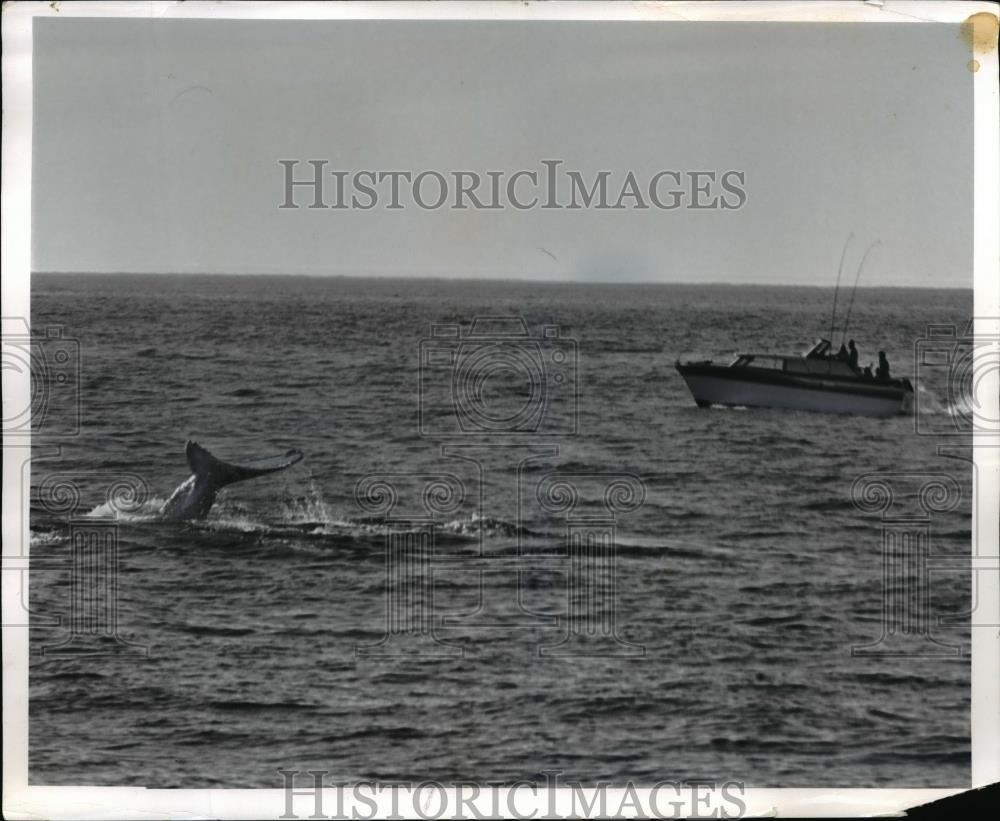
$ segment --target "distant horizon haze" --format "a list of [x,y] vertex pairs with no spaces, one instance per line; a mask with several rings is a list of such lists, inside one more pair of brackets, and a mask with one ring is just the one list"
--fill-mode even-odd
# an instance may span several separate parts
[[774,288],[808,288],[846,291],[911,290],[972,291],[974,286],[925,284],[869,284],[848,282],[845,275],[837,286],[836,277],[827,283],[766,281],[754,282],[726,280],[647,280],[557,279],[526,276],[465,276],[457,274],[419,274],[415,275],[384,273],[375,274],[259,271],[253,272],[217,271],[32,271],[30,276],[81,277],[235,277],[337,279],[364,281],[372,279],[386,282],[395,281],[410,283],[427,282],[441,282],[516,283],[520,285],[595,286],[689,287]]

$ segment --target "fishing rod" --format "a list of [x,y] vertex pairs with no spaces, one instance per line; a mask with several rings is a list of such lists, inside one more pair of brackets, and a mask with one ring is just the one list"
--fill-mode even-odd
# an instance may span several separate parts
[[846,340],[849,322],[852,308],[861,273],[866,260],[873,249],[882,243],[877,239],[869,246],[864,255],[858,268],[847,311],[844,324],[842,340],[841,345],[843,346],[845,340]]
[[836,283],[832,314],[831,319],[831,329],[829,337],[831,344],[834,336],[836,311],[840,284],[843,266],[849,244],[855,235],[851,232],[848,237],[843,248],[839,266],[838,267],[838,274]]

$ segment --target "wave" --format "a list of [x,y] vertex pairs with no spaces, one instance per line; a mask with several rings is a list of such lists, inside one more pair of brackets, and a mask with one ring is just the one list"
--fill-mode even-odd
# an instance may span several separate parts
[[227,701],[223,700],[208,701],[206,705],[210,709],[239,712],[243,711],[258,712],[280,710],[290,711],[301,710],[310,711],[315,710],[315,704],[286,701],[270,702],[264,701],[242,700]]
[[66,542],[68,538],[67,534],[54,531],[31,531],[29,539],[29,547],[39,547],[58,544]]
[[[296,535],[365,537],[382,536],[391,533],[417,532],[417,528],[403,524],[374,520],[346,518],[335,515],[316,515],[301,517],[295,516],[265,521],[250,515],[222,515],[191,523],[197,527],[213,530],[232,530],[242,532],[257,532],[263,535]],[[518,536],[534,537],[543,535],[502,519],[475,515],[435,523],[435,531],[439,536],[459,541],[474,541],[480,538],[512,538]]]
[[[399,534],[417,532],[419,528],[404,522],[396,523],[379,518],[343,516],[324,500],[314,483],[306,496],[287,499],[257,510],[243,504],[219,502],[206,519],[163,523],[158,513],[165,500],[161,497],[153,497],[134,510],[120,510],[107,503],[98,504],[85,517],[95,519],[114,519],[122,524],[139,526],[156,522],[165,528],[185,528],[209,534],[255,535],[265,539],[328,540],[372,546],[391,533]],[[533,529],[501,517],[484,516],[474,512],[469,515],[435,522],[435,538],[438,544],[473,545],[481,541],[495,540],[501,550],[516,540],[533,551],[565,550],[565,533],[563,529],[551,530]],[[702,558],[715,555],[730,555],[731,549],[725,546],[693,543],[689,540],[618,531],[615,542],[618,554],[623,557],[642,558],[661,554],[676,558]],[[64,542],[69,536],[58,531],[41,530],[32,532],[30,544],[39,546]]]
[[[280,517],[281,524],[307,526],[317,531],[330,530],[341,534],[346,531],[368,536],[373,534],[382,535],[389,532],[406,532],[412,529],[389,523],[380,518],[358,517],[347,517],[337,514],[325,500],[315,481],[311,481],[306,496],[285,502]],[[504,538],[519,536],[540,536],[545,534],[535,533],[522,526],[498,517],[482,516],[476,513],[470,515],[436,523],[436,531],[454,536],[473,539],[481,536]]]
[[[253,534],[263,537],[332,538],[369,543],[390,533],[416,532],[421,526],[374,517],[344,515],[327,502],[317,483],[311,480],[304,494],[285,498],[255,507],[243,502],[220,500],[205,519],[162,523],[164,527],[181,527],[214,533]],[[555,542],[562,546],[566,535],[563,528],[547,529],[535,528],[501,517],[472,512],[467,515],[434,521],[437,542],[471,544],[484,540],[507,542],[516,539],[534,543],[536,547]],[[84,515],[93,519],[113,519],[121,523],[139,525],[161,521],[159,512],[166,500],[162,497],[151,497],[138,507],[124,510],[107,501],[96,506]],[[688,541],[619,531],[615,544],[624,555],[679,550],[684,553],[692,548]],[[39,530],[32,535],[33,543],[42,544],[65,540],[66,536],[59,533]],[[672,514],[675,519],[699,518],[708,515],[693,511]],[[702,554],[704,545],[696,549]]]
[[455,535],[473,537],[481,536],[507,538],[518,536],[541,536],[546,534],[536,533],[522,526],[497,517],[482,516],[474,512],[471,516],[455,519],[445,523],[441,526],[444,531]]

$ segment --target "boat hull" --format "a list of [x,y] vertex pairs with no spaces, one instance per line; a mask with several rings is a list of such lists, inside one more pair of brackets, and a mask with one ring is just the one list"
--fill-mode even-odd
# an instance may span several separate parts
[[[912,390],[902,384],[883,385],[876,383],[859,382],[848,383],[843,380],[810,380],[783,378],[781,374],[733,374],[733,368],[706,365],[688,366],[677,364],[678,368],[697,404],[703,407],[713,405],[779,408],[816,412],[859,415],[875,417],[889,417],[909,413],[912,408]],[[739,369],[746,372],[757,369]]]

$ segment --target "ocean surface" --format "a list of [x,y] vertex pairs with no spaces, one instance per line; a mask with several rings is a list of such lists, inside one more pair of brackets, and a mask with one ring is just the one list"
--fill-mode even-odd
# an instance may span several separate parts
[[[852,647],[875,644],[883,633],[882,520],[852,503],[851,486],[863,473],[899,473],[903,484],[946,472],[963,494],[953,510],[929,514],[931,555],[961,557],[970,553],[971,465],[938,455],[939,444],[968,445],[967,437],[947,435],[961,411],[943,366],[915,366],[914,352],[929,323],[965,325],[972,313],[972,291],[859,289],[849,326],[864,365],[885,349],[895,376],[916,377],[919,420],[937,436],[919,434],[913,417],[875,419],[756,409],[698,409],[672,365],[677,357],[729,359],[738,351],[800,352],[829,331],[832,288],[584,285],[288,277],[35,275],[32,285],[33,330],[59,325],[80,354],[34,441],[31,511],[30,783],[170,787],[281,787],[279,769],[326,770],[330,779],[544,780],[544,770],[586,783],[696,778],[785,787],[961,786],[970,778],[969,574],[958,570],[931,573],[929,632],[954,655],[852,655]],[[305,460],[285,472],[229,486],[203,522],[159,522],[156,509],[185,478],[188,438],[233,461],[301,448]],[[105,533],[100,566],[73,561],[74,534]],[[97,628],[79,618],[83,601],[101,601]],[[474,317],[521,317],[528,332],[495,319],[470,325]]]

